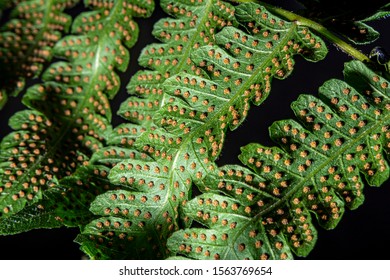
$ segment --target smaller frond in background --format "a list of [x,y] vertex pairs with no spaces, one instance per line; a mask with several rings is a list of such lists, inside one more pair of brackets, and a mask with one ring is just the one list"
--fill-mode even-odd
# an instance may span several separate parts
[[[89,182],[89,176],[96,170],[85,167],[76,173],[79,167],[87,166],[92,153],[102,147],[106,136],[111,130],[111,112],[109,99],[114,97],[120,87],[120,80],[116,71],[125,71],[130,58],[128,48],[134,46],[139,34],[138,26],[133,17],[150,17],[154,7],[154,1],[121,0],[117,1],[101,1],[91,0],[84,3],[93,10],[81,13],[74,21],[72,28],[72,35],[68,35],[57,43],[54,49],[55,56],[64,60],[52,64],[42,75],[43,83],[35,85],[29,88],[23,98],[23,103],[31,109],[18,112],[11,118],[10,125],[14,131],[3,138],[1,143],[0,164],[0,204],[1,234],[11,234],[41,227],[55,227],[61,225],[76,226],[89,221],[75,220],[74,215],[85,216],[90,213],[88,201],[92,201],[91,197],[105,190],[104,183]],[[25,221],[16,226],[15,220]],[[51,213],[50,219],[42,218]]]
[[317,0],[297,0],[300,2],[306,7],[299,12],[305,16],[312,19],[317,22],[322,24],[334,32],[340,34],[346,38],[351,42],[355,44],[368,44],[377,40],[380,35],[376,29],[370,25],[373,21],[387,17],[390,15],[390,5],[387,0],[374,1],[369,3],[365,2],[358,2],[350,0],[333,0],[329,1]]
[[68,32],[72,22],[72,17],[64,13],[65,10],[72,7],[77,4],[80,0],[29,0],[18,3],[11,11],[9,19],[0,29],[0,90],[0,108],[5,104],[8,95],[16,95],[24,88],[25,80],[29,78],[37,78],[53,57],[53,46]]

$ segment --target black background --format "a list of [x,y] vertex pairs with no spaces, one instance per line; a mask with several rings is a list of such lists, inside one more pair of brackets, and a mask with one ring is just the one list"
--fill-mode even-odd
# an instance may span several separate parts
[[[224,148],[219,162],[220,166],[224,164],[239,163],[236,156],[240,154],[240,147],[255,142],[270,146],[274,145],[268,135],[268,128],[274,121],[294,117],[289,105],[302,93],[317,94],[317,89],[327,80],[333,78],[342,78],[342,71],[345,62],[351,59],[348,55],[338,50],[328,42],[329,53],[323,62],[311,63],[295,56],[296,65],[292,75],[285,80],[273,80],[271,95],[260,107],[252,106],[246,121],[235,131],[228,133]],[[390,259],[390,180],[379,188],[367,186],[364,190],[366,201],[361,207],[353,211],[347,210],[339,225],[333,230],[327,231],[318,227],[318,238],[317,245],[306,259],[326,259],[330,260],[339,259]],[[72,241],[78,233],[78,229],[63,229],[35,230],[17,235],[0,237],[0,259],[10,259],[77,260],[83,258],[83,254],[79,249],[79,245]],[[131,61],[127,73],[120,74],[122,81],[121,91],[117,95],[112,102],[114,117],[113,122],[114,126],[122,122],[121,118],[114,115],[120,105],[128,96],[125,87],[133,74],[140,69],[137,62],[137,58],[143,47],[152,42],[156,42],[151,33],[154,23],[159,19],[166,16],[157,3],[152,18],[146,19],[137,19],[141,31],[139,40],[136,45],[131,51]],[[15,112],[24,108],[20,102],[22,94],[15,98],[11,98],[5,107],[0,113],[0,139],[11,131],[7,124],[10,116]],[[390,51],[389,19],[371,23],[381,34],[381,38],[371,45],[357,47],[367,55],[374,46],[379,45]],[[69,12],[76,14],[80,12],[80,7],[76,7]]]

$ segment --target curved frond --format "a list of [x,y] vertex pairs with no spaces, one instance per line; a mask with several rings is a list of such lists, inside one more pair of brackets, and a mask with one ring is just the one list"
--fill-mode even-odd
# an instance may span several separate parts
[[[65,59],[51,65],[43,75],[44,83],[30,87],[22,101],[31,109],[17,113],[10,119],[10,125],[15,131],[4,138],[0,145],[1,149],[0,178],[0,208],[2,228],[6,228],[4,234],[15,233],[8,229],[6,223],[11,223],[19,215],[30,218],[30,222],[25,224],[24,230],[43,226],[36,220],[43,221],[32,209],[54,205],[49,196],[57,190],[64,196],[63,200],[56,201],[59,212],[55,216],[65,224],[73,224],[72,215],[62,209],[62,204],[69,205],[70,197],[81,198],[85,189],[94,195],[100,192],[95,189],[78,187],[68,181],[72,180],[78,182],[76,171],[78,167],[87,165],[93,152],[102,147],[107,133],[111,132],[109,98],[113,98],[118,90],[121,81],[114,70],[125,71],[130,57],[127,48],[134,46],[138,35],[138,27],[133,18],[149,16],[153,9],[154,2],[137,0],[103,1],[90,0],[85,3],[95,10],[83,13],[76,18],[72,28],[74,35],[70,35],[61,40],[55,47],[55,55]],[[75,200],[74,204],[81,204],[87,213],[88,206],[84,202]],[[73,174],[77,177],[63,179]],[[79,175],[84,178],[89,176]]]
[[[161,103],[157,103],[158,109],[154,114],[145,120],[151,119],[154,124],[136,139],[134,147],[150,156],[152,160],[126,160],[116,164],[110,172],[109,178],[113,184],[126,185],[126,191],[113,192],[99,196],[94,203],[100,207],[91,209],[103,218],[92,222],[78,239],[82,244],[83,250],[98,258],[121,258],[139,254],[140,250],[131,251],[131,243],[125,240],[121,240],[121,236],[131,236],[137,246],[143,246],[144,255],[147,259],[153,254],[160,258],[169,254],[165,247],[167,237],[180,228],[180,224],[187,222],[180,220],[180,208],[191,196],[191,184],[201,184],[204,177],[215,168],[214,161],[221,151],[227,127],[234,129],[245,119],[250,103],[260,104],[270,92],[272,77],[283,78],[290,74],[294,66],[293,55],[300,54],[310,60],[321,60],[326,54],[325,44],[307,28],[279,19],[257,4],[243,4],[236,7],[235,17],[241,25],[241,29],[233,26],[226,26],[214,36],[216,42],[191,50],[191,68],[170,76],[163,83],[161,90],[147,90],[148,94],[163,93]],[[148,217],[142,220],[142,228],[146,229],[142,235],[138,223],[131,223],[135,227],[113,229],[111,225],[117,222],[122,225],[130,219],[139,219],[130,216],[138,212],[140,204]],[[147,103],[138,102],[137,116],[145,116],[143,108]],[[112,200],[108,197],[122,195],[126,198],[122,201]],[[140,76],[141,82],[148,81],[148,72]],[[157,58],[146,59],[150,65],[156,65]],[[165,60],[161,60],[156,67],[165,67]],[[121,210],[104,212],[104,204],[106,208]],[[138,89],[142,91],[148,87],[140,85]],[[150,243],[159,244],[157,248],[151,247]],[[126,210],[127,216],[122,215],[122,210]],[[137,120],[129,118],[135,122],[145,124]],[[134,107],[134,101],[128,107]],[[112,252],[119,252],[112,257]],[[128,197],[135,198],[129,201]]]
[[380,186],[389,176],[388,158],[390,141],[390,114],[389,81],[369,69],[361,62],[353,61],[346,64],[344,72],[345,80],[328,80],[319,90],[320,96],[302,95],[291,105],[299,121],[290,120],[278,121],[270,127],[271,138],[278,143],[280,147],[266,147],[259,144],[250,144],[242,148],[241,161],[254,171],[238,166],[226,166],[207,176],[205,180],[206,189],[211,192],[202,195],[186,204],[184,211],[188,217],[206,226],[207,228],[191,228],[174,233],[168,243],[170,250],[178,254],[198,259],[220,258],[237,259],[278,259],[293,258],[293,253],[299,256],[308,256],[317,239],[312,216],[326,229],[333,229],[342,217],[346,207],[354,209],[363,203],[363,185]]

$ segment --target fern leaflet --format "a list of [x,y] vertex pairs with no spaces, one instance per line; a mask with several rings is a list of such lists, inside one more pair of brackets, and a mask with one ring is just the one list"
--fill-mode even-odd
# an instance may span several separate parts
[[345,65],[344,75],[346,81],[332,80],[325,83],[319,90],[319,98],[309,95],[303,95],[291,106],[300,121],[286,120],[274,123],[270,129],[271,138],[282,146],[270,148],[254,143],[242,148],[241,161],[251,169],[231,165],[223,167],[205,177],[206,193],[187,203],[183,209],[187,217],[204,225],[209,228],[191,228],[174,233],[168,242],[169,249],[177,254],[197,259],[284,259],[293,257],[293,253],[299,256],[307,256],[314,246],[317,235],[312,219],[311,212],[321,226],[327,229],[333,229],[341,219],[346,207],[354,209],[363,203],[363,185],[380,186],[389,176],[388,156],[390,143],[389,122],[390,124],[389,82],[365,66],[362,62],[352,61]]
[[162,42],[148,45],[143,51],[139,59],[139,64],[152,70],[138,71],[132,78],[128,86],[128,90],[132,95],[127,101],[123,102],[118,114],[130,122],[142,124],[144,128],[152,123],[153,114],[162,106],[163,92],[162,84],[168,78],[182,71],[194,73],[199,73],[199,69],[191,60],[190,56],[191,52],[205,45],[213,45],[215,42],[214,34],[225,26],[237,25],[234,16],[234,7],[224,1],[214,0],[199,1],[197,2],[185,0],[177,1],[163,0],[160,4],[166,12],[174,18],[168,18],[162,19],[154,25],[153,35]]

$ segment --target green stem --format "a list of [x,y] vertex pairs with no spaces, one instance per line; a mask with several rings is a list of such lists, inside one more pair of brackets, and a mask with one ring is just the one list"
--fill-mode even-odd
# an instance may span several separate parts
[[233,2],[242,3],[247,3],[251,2],[256,3],[262,2],[260,3],[271,12],[288,20],[297,23],[295,24],[306,26],[316,31],[321,35],[334,44],[343,51],[356,59],[364,62],[368,62],[371,60],[367,56],[349,44],[320,24],[314,21],[278,7],[273,6],[257,0],[232,0]]

